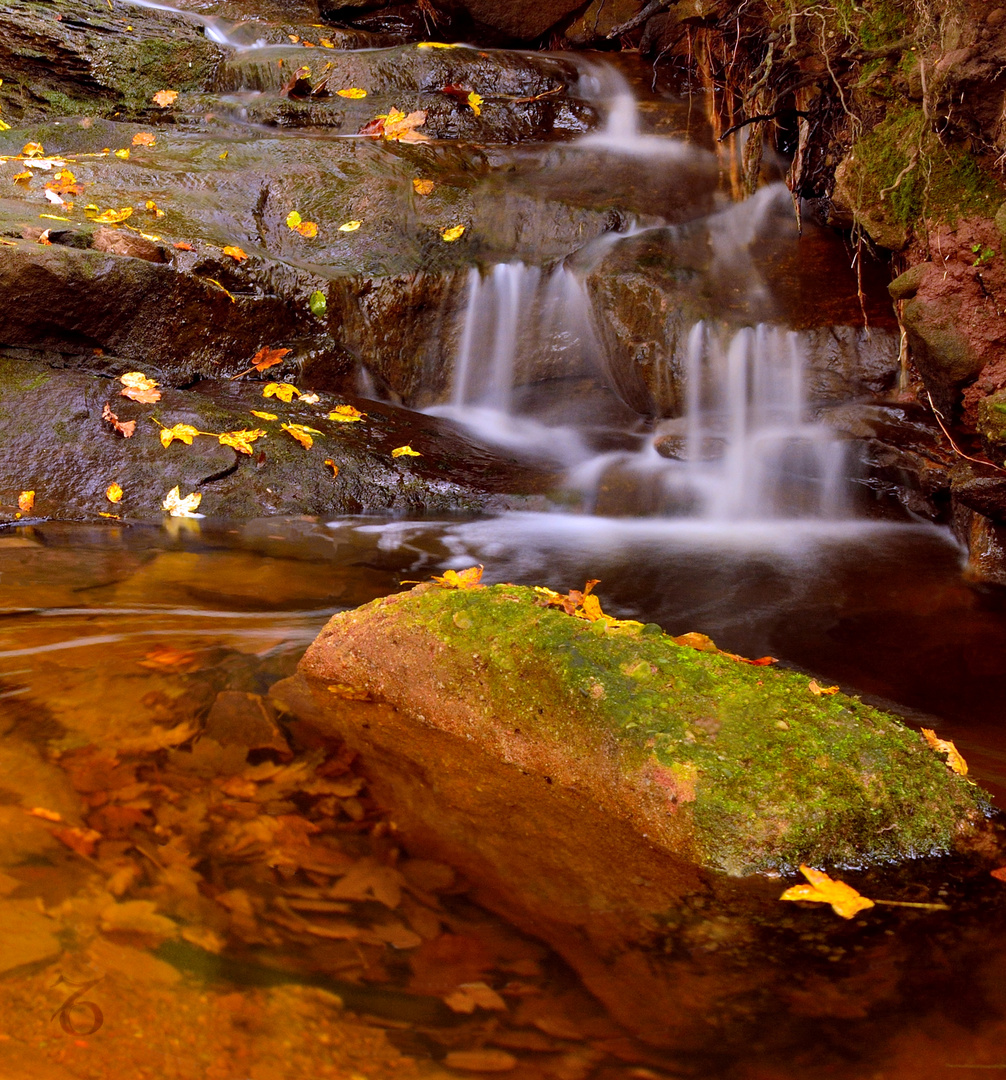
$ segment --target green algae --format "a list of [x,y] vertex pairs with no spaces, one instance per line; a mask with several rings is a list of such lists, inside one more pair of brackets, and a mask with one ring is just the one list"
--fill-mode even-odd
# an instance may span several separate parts
[[470,695],[473,667],[494,715],[527,737],[558,745],[569,755],[611,754],[614,739],[619,771],[626,782],[668,769],[681,799],[671,811],[690,816],[696,862],[735,874],[795,867],[799,862],[845,864],[912,857],[947,851],[961,830],[989,810],[983,791],[953,774],[920,736],[889,715],[844,694],[814,696],[805,675],[743,664],[726,656],[682,647],[654,626],[616,628],[575,618],[548,606],[533,590],[507,585],[475,590],[420,589],[394,599],[394,618],[437,639],[437,674],[447,698]]

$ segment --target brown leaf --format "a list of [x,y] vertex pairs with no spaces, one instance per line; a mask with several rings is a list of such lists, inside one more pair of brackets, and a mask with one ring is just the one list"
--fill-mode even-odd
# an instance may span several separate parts
[[288,348],[271,348],[267,346],[263,346],[255,355],[252,359],[251,363],[254,368],[260,372],[267,370],[267,369],[280,363],[284,357],[292,351]]
[[948,754],[946,763],[949,768],[959,775],[966,775],[969,770],[965,760],[956,748],[952,741],[943,740],[938,738],[932,729],[922,728],[921,732],[927,743],[935,752]]

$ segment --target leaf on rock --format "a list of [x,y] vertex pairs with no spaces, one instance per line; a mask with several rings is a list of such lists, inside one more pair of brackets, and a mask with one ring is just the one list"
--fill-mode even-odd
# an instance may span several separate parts
[[358,230],[362,224],[362,220],[352,220],[346,222],[339,226],[339,232],[352,232]]
[[114,151],[114,156],[124,160],[128,160],[130,156],[130,152],[128,148],[124,148]]
[[159,108],[167,108],[175,102],[178,96],[178,92],[173,90],[160,90],[151,97],[153,101]]
[[264,346],[256,353],[251,362],[253,367],[260,372],[267,370],[267,369],[280,363],[284,357],[292,351],[288,348],[272,348]]
[[135,372],[124,373],[119,379],[124,388],[120,391],[121,395],[137,402],[147,404],[155,403],[161,399],[160,391],[156,389],[158,385],[156,381],[150,379],[141,372]]
[[357,87],[350,87],[337,90],[337,95],[348,99],[357,100],[367,97],[367,90]]
[[[164,217],[166,212],[158,208],[154,200],[147,200],[144,208],[156,218]],[[178,244],[173,245],[177,248],[181,245]]]
[[277,421],[278,416],[269,412],[254,410],[250,410],[251,414],[261,419],[269,421]]
[[404,881],[401,874],[394,868],[380,863],[372,857],[363,857],[330,889],[328,894],[331,898],[361,901],[376,900],[391,909],[396,908],[401,900]]
[[178,250],[185,251],[193,251],[194,249],[192,245],[183,241],[173,243],[173,247]]
[[240,247],[229,245],[221,249],[224,255],[226,255],[232,258],[239,263],[249,257]]
[[201,433],[193,426],[182,423],[178,423],[169,428],[165,427],[161,429],[159,436],[162,444],[165,448],[169,447],[173,441],[177,439],[187,445],[192,445],[193,439]]
[[406,114],[393,106],[388,114],[381,114],[362,128],[360,134],[383,137],[387,140],[415,143],[429,141],[429,136],[415,130],[425,123],[427,114],[422,109]]
[[35,490],[25,490],[20,492],[18,499],[18,507],[22,514],[27,514],[31,512],[34,506],[35,498]]
[[434,42],[429,41],[415,43],[417,48],[430,49],[452,49],[460,47],[459,45],[451,43]]
[[101,224],[109,224],[113,225],[122,223],[130,217],[133,213],[133,207],[124,207],[117,210],[113,209],[109,209],[96,213],[88,213],[85,208],[85,213],[93,222]]
[[806,901],[826,903],[830,905],[835,913],[846,919],[852,918],[859,912],[875,906],[874,901],[864,897],[849,885],[832,879],[826,873],[802,864],[799,868],[810,884],[794,886],[788,889],[781,895],[780,899],[790,901]]
[[316,290],[311,295],[309,299],[309,309],[314,317],[321,318],[327,313],[327,300],[325,295],[321,290]]
[[461,571],[448,570],[441,576],[432,575],[432,580],[444,587],[456,589],[471,589],[485,587],[480,584],[484,569],[484,565],[480,564]]
[[[671,640],[676,644],[705,652],[721,655],[738,662],[755,666],[768,666],[778,662],[776,658],[767,656],[756,659],[750,659],[719,649],[708,635],[695,632],[691,632],[677,636],[672,636]],[[838,692],[836,687],[834,692]]]
[[414,178],[412,182],[415,193],[422,196],[427,196],[433,193],[435,186],[433,181],[428,179]]
[[423,455],[419,452],[415,451],[410,445],[405,445],[394,448],[391,452],[391,456],[395,458],[406,456],[413,457],[418,457]]
[[466,229],[465,224],[455,226],[444,229],[441,233],[441,238],[447,242],[453,242],[460,238],[464,233]]
[[275,397],[286,403],[290,403],[295,395],[299,397],[301,393],[294,385],[287,383],[270,382],[263,388],[263,398]]
[[149,132],[139,132],[133,136],[132,143],[133,146],[141,146],[152,147],[156,145],[156,139],[154,134]]
[[820,685],[817,681],[812,679],[808,684],[808,690],[815,696],[830,696],[838,693],[840,688],[836,685],[825,687]]
[[339,475],[339,467],[333,459],[325,459],[324,464],[332,469],[333,479]]
[[332,421],[345,423],[358,422],[366,419],[367,414],[348,404],[336,405],[328,415],[328,419]]
[[990,872],[993,877],[1000,881],[1006,882],[1006,865],[992,870]]
[[472,110],[476,117],[480,115],[481,109],[480,107],[483,103],[483,99],[480,95],[473,91],[467,95],[466,102]]
[[118,483],[114,482],[106,488],[106,497],[110,503],[116,504],[121,501],[124,493],[122,488]]
[[218,440],[221,445],[228,446],[243,454],[252,455],[252,444],[258,439],[267,435],[265,431],[258,429],[244,429],[225,433],[218,436]]
[[164,498],[162,508],[173,517],[202,517],[203,515],[197,514],[196,511],[201,502],[202,494],[197,491],[183,498],[180,494],[180,486],[175,486]]
[[312,435],[321,435],[323,433],[307,426],[295,424],[282,424],[281,427],[306,449],[310,449],[313,445],[313,440]]
[[956,748],[952,741],[943,740],[938,738],[933,729],[922,728],[921,732],[929,746],[936,752],[948,754],[946,765],[957,774],[962,776],[967,775],[968,767],[965,760]]

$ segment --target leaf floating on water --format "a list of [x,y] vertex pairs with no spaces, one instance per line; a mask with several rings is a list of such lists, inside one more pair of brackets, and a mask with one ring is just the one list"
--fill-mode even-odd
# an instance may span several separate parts
[[447,242],[453,242],[460,238],[464,233],[466,229],[465,224],[455,226],[444,229],[441,233],[441,238]]
[[921,732],[927,743],[935,752],[947,754],[946,766],[962,777],[968,773],[968,767],[965,760],[956,748],[952,741],[943,740],[938,738],[933,729],[922,728]]
[[159,436],[163,447],[168,448],[176,439],[187,445],[192,445],[193,439],[201,433],[196,428],[190,425],[182,423],[178,423],[169,428],[165,427],[161,429]]
[[366,418],[367,414],[348,404],[336,405],[328,415],[328,419],[335,422],[349,423],[362,421]]
[[838,693],[840,688],[836,685],[825,687],[821,686],[817,681],[812,679],[808,684],[808,688],[811,693],[816,696],[830,696]]
[[239,263],[249,257],[240,247],[229,245],[222,248],[222,253],[232,258]]
[[404,445],[393,449],[391,452],[392,457],[397,458],[405,456],[412,457],[418,457],[423,455],[421,453],[416,451],[408,445]]
[[299,213],[295,210],[287,215],[286,223],[291,230],[295,231],[306,238],[313,238],[317,236],[318,230],[316,223],[308,221],[304,221]]
[[266,384],[263,390],[263,398],[275,397],[286,403],[290,403],[295,395],[299,397],[301,393],[294,385],[283,382],[273,382]]
[[352,232],[358,230],[362,224],[362,220],[350,220],[339,226],[339,232]]
[[100,224],[120,224],[129,218],[133,213],[133,207],[124,207],[117,210],[110,209],[97,213],[88,213],[85,207],[85,214],[90,220]]
[[184,497],[180,496],[180,487],[176,485],[163,500],[162,507],[172,517],[203,517],[195,511],[201,503],[202,493],[196,492]]
[[461,571],[448,570],[441,576],[432,575],[432,580],[445,588],[460,589],[471,589],[485,587],[480,584],[484,569],[484,565],[480,564]]
[[830,905],[835,913],[846,919],[852,918],[859,912],[875,906],[875,902],[863,896],[850,886],[842,882],[833,880],[826,873],[802,864],[800,870],[810,883],[809,885],[797,885],[787,889],[779,899],[790,901],[806,901],[826,903]]
[[337,95],[349,99],[356,100],[364,98],[368,95],[365,89],[354,87],[336,90]]
[[412,182],[414,190],[418,195],[425,196],[431,195],[436,185],[432,180],[426,179],[414,178]]
[[333,479],[339,475],[339,467],[333,459],[325,459],[324,465],[330,467],[332,470]]
[[310,449],[313,445],[313,435],[321,435],[323,433],[307,426],[295,424],[281,424],[282,429],[288,433],[306,449]]
[[132,437],[135,431],[136,425],[136,421],[132,420],[124,422],[119,421],[117,415],[112,411],[108,402],[105,402],[102,411],[102,418],[113,427],[114,430],[124,438]]
[[178,92],[173,90],[162,90],[155,93],[152,97],[153,102],[161,108],[167,108],[175,102],[178,96]]
[[122,499],[124,493],[122,488],[118,483],[114,482],[106,489],[106,497],[108,501],[114,504],[118,504]]
[[141,146],[152,147],[156,145],[156,139],[154,134],[149,132],[139,132],[133,136],[132,143],[133,146]]
[[19,494],[18,501],[18,506],[21,513],[26,514],[30,513],[34,507],[35,497],[35,490],[24,490]]
[[252,455],[252,444],[258,439],[267,435],[265,431],[258,429],[244,429],[225,433],[218,436],[218,440],[221,445],[228,446],[243,454]]
[[364,126],[358,133],[375,137],[382,137],[390,141],[412,142],[410,143],[429,141],[429,136],[415,130],[425,123],[427,114],[422,110],[417,110],[407,114],[393,106],[388,114],[381,114]]
[[140,372],[129,372],[122,375],[119,380],[123,385],[120,395],[144,404],[152,404],[160,400],[161,394],[157,388],[158,384]]

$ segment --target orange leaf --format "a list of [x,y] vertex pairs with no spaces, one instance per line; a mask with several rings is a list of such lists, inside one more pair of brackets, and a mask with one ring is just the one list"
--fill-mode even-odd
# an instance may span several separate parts
[[247,254],[239,247],[231,245],[229,245],[222,248],[222,253],[229,256],[239,263],[243,260],[248,258]]
[[994,869],[990,872],[993,877],[1000,881],[1006,882],[1006,866],[1005,866]]
[[828,903],[835,913],[846,919],[854,917],[858,912],[875,906],[874,901],[867,899],[845,883],[831,879],[826,873],[802,864],[800,870],[811,884],[793,886],[785,891],[779,899],[794,901],[800,900],[805,901]]
[[173,90],[162,90],[155,93],[152,98],[155,104],[162,108],[166,108],[174,103],[178,96],[178,92]]
[[331,459],[325,459],[324,464],[332,469],[333,479],[339,475],[339,468],[335,461]]
[[362,412],[350,405],[344,404],[336,406],[328,415],[328,419],[332,421],[345,423],[358,422],[366,419],[367,414]]
[[118,483],[114,482],[106,489],[106,497],[111,503],[116,504],[120,502],[123,496],[123,489]]
[[270,348],[264,345],[255,355],[252,359],[251,363],[255,369],[261,372],[280,363],[285,356],[292,351],[288,348]]
[[25,490],[20,493],[18,499],[18,505],[19,509],[23,514],[27,514],[31,512],[34,506],[35,498],[35,490]]
[[102,838],[102,834],[90,828],[62,827],[51,830],[52,835],[66,846],[78,854],[88,858],[92,857],[98,843]]
[[307,221],[301,223],[296,227],[295,231],[306,238],[315,238],[318,233],[318,228],[316,223]]
[[480,564],[462,571],[447,570],[442,576],[433,575],[432,580],[444,587],[458,589],[471,589],[485,587],[480,584],[484,569],[484,565]]
[[102,414],[102,418],[112,426],[115,431],[125,438],[129,438],[134,434],[136,426],[136,420],[120,422],[116,414],[111,410],[108,401],[103,405]]
[[289,434],[306,449],[310,449],[313,445],[313,440],[312,435],[320,435],[322,433],[312,428],[302,425],[294,424],[282,424],[281,428]]
[[266,432],[260,429],[244,429],[225,433],[218,436],[218,440],[221,445],[228,446],[243,454],[252,455],[251,444],[260,438],[266,436]]
[[921,732],[929,746],[938,753],[944,753],[948,755],[946,763],[949,768],[959,775],[967,775],[968,767],[964,759],[957,749],[952,741],[942,740],[937,737],[934,730],[922,728]]
[[133,136],[132,143],[133,146],[142,146],[153,147],[156,142],[154,134],[149,132],[139,132]]
[[159,434],[160,440],[164,448],[168,448],[172,443],[176,439],[187,445],[192,445],[193,439],[201,433],[193,426],[182,423],[178,423],[169,428],[162,428]]
[[836,685],[824,687],[817,683],[817,681],[812,679],[808,684],[808,688],[812,694],[816,696],[829,695],[833,695],[839,692],[839,687]]
[[263,389],[263,397],[267,398],[271,397],[275,397],[286,403],[291,402],[294,395],[300,397],[300,391],[291,384],[287,383],[269,382]]
[[177,242],[173,244],[173,248],[183,251],[192,251],[194,250],[192,246],[186,242]]
[[432,180],[426,179],[414,178],[412,182],[415,191],[418,195],[427,196],[433,192],[435,185]]

